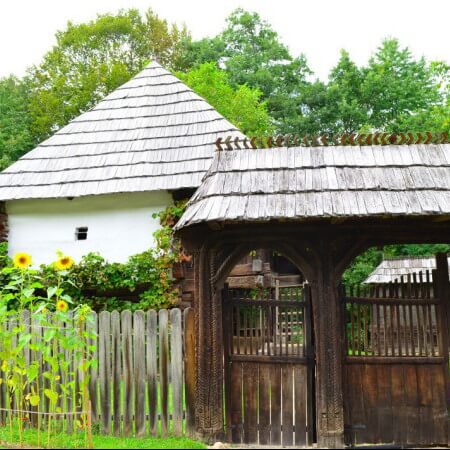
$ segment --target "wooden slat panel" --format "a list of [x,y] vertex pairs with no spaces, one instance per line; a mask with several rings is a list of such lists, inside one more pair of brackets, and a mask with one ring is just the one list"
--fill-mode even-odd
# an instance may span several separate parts
[[135,434],[139,437],[144,436],[146,430],[145,423],[146,414],[145,407],[145,358],[142,356],[145,355],[145,315],[143,311],[135,311],[133,319],[133,337],[134,367],[134,408]]
[[293,403],[293,397],[294,393],[293,386],[293,365],[283,365],[281,370],[282,384],[282,446],[288,446],[293,445],[293,427],[294,423],[293,410],[294,412]]
[[391,367],[384,365],[377,365],[372,369],[377,371],[377,386],[378,406],[377,410],[378,416],[378,434],[384,443],[388,443],[393,441],[393,428],[395,425],[393,421],[392,394],[391,381]]
[[432,382],[431,386],[432,390],[432,409],[433,431],[432,441],[430,444],[442,446],[449,446],[450,442],[450,420],[448,414],[448,410],[449,404],[447,404],[445,396],[443,396],[441,392],[445,392],[446,382],[445,367],[434,366],[430,368]]
[[281,398],[281,388],[282,384],[281,379],[281,365],[277,364],[278,365],[271,365],[271,426],[272,424],[271,433],[271,445],[281,445],[281,415],[282,411]]
[[296,365],[294,369],[294,381],[295,403],[295,446],[307,446],[307,431],[306,427],[307,423],[307,409],[308,405],[307,401],[308,391],[307,393],[308,382],[307,380],[309,367],[303,366]]
[[110,434],[111,430],[111,359],[110,328],[110,312],[102,311],[99,316],[99,329],[100,333],[99,338],[99,373],[100,391],[101,413],[102,432],[106,434]]
[[377,387],[378,383],[376,366],[364,365],[362,371],[362,384],[364,387],[364,404],[366,415],[366,425],[370,443],[381,443],[381,437],[378,432],[379,428],[378,423],[378,408],[379,408]]
[[417,443],[417,432],[419,428],[419,403],[417,385],[417,368],[412,366],[407,366],[404,368],[405,378],[405,386],[406,408],[405,412],[406,416],[406,442],[413,445]]
[[158,436],[158,400],[157,396],[158,392],[157,379],[158,366],[157,359],[157,314],[153,309],[147,312],[147,334],[148,338],[147,345],[147,370],[148,392],[149,418],[149,427],[150,433],[154,436]]
[[258,442],[257,427],[257,415],[258,371],[258,365],[251,363],[243,363],[243,393],[244,415],[244,438],[245,442],[250,444]]
[[122,327],[122,342],[123,374],[124,401],[123,412],[123,432],[125,436],[131,435],[133,431],[133,360],[132,337],[132,316],[130,311],[124,311],[121,313]]
[[187,308],[184,312],[184,355],[185,391],[186,413],[185,421],[187,436],[194,436],[195,430],[195,380],[196,376],[195,369],[195,333],[194,312],[192,308]]
[[418,402],[419,400],[419,417],[420,427],[418,430],[417,437],[419,438],[418,445],[427,445],[430,441],[432,437],[432,430],[433,426],[432,417],[432,399],[433,397],[431,384],[435,381],[431,377],[430,368],[425,366],[418,366],[417,370]]
[[270,364],[260,364],[259,367],[259,433],[259,444],[264,445],[270,445]]
[[242,401],[242,364],[238,363],[231,364],[230,375],[230,393],[231,399],[230,403],[231,415],[231,439],[232,443],[241,444],[243,439],[243,424]]
[[168,327],[168,314],[167,310],[159,310],[159,355],[160,393],[161,415],[161,432],[163,436],[167,436],[169,427],[168,395],[168,389],[169,385],[168,376],[169,354]]
[[170,339],[171,357],[170,361],[172,392],[172,433],[176,436],[182,435],[183,427],[183,369],[182,332],[181,311],[178,309],[174,309],[170,311],[170,318],[171,328]]
[[111,314],[112,349],[111,349],[113,365],[112,370],[113,398],[113,415],[114,435],[121,435],[122,413],[121,408],[122,404],[121,397],[122,369],[122,359],[121,336],[121,329],[120,331],[121,322],[120,313],[114,310]]

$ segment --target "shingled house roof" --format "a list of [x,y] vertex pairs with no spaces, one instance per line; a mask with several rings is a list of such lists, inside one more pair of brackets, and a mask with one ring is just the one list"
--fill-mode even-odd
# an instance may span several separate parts
[[257,222],[279,220],[305,220],[322,218],[450,215],[450,144],[416,144],[411,145],[296,146],[292,147],[249,149],[237,149],[217,151],[212,165],[177,226],[178,229],[202,222]]
[[[396,281],[400,281],[401,277],[406,277],[409,275],[422,273],[424,277],[427,271],[431,272],[430,281],[432,281],[432,270],[436,268],[436,262],[435,257],[397,257],[399,258],[386,259],[382,261],[363,283],[369,284],[382,284]],[[448,260],[450,268],[450,256]]]
[[225,133],[236,133],[243,138],[237,129],[205,101],[169,72],[156,63],[152,63],[132,79],[110,94],[91,110],[82,114],[0,174],[0,200],[37,198],[73,197],[124,192],[166,190],[198,187],[213,158],[216,137]]

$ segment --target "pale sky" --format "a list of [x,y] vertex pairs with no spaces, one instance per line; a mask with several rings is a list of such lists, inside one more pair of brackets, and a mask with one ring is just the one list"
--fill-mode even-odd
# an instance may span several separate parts
[[151,6],[160,17],[180,24],[185,23],[195,38],[213,36],[224,28],[226,16],[237,7],[257,12],[272,24],[294,56],[304,52],[310,66],[319,77],[325,79],[329,70],[336,62],[341,48],[347,49],[358,64],[364,64],[384,37],[396,37],[417,56],[424,56],[431,60],[445,60],[450,62],[449,0],[221,0],[0,0],[0,77],[10,74],[23,75],[27,67],[39,62],[44,53],[55,44],[54,34],[58,30],[64,29],[67,21],[80,22],[95,18],[97,13],[114,12],[122,8],[136,7],[143,11]]

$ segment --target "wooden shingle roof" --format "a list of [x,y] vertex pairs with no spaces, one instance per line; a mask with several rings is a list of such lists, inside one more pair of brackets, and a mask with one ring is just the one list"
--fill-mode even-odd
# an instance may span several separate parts
[[191,200],[185,213],[178,224],[177,229],[202,222],[258,222],[278,220],[306,220],[319,218],[371,217],[450,215],[450,144],[444,144],[320,146],[305,146],[253,149],[238,149],[217,151],[214,160],[201,185]]
[[82,114],[0,174],[0,200],[36,198],[72,197],[123,192],[166,190],[197,187],[211,163],[215,147],[214,143],[219,135],[231,132],[243,137],[237,129],[204,100],[173,75],[156,63],[152,63],[132,79],[111,93],[91,110]]
[[[410,275],[422,273],[424,278],[427,271],[430,272],[430,281],[432,281],[432,270],[436,268],[436,262],[435,257],[397,257],[399,258],[386,259],[382,261],[363,283],[369,284],[381,284],[393,282],[401,280],[401,277],[406,277]],[[448,260],[450,268],[450,256]]]

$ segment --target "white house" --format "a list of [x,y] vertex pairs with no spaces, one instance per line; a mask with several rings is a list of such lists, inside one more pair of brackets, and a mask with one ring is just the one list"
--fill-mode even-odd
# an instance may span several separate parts
[[59,250],[78,259],[84,254],[95,250],[111,261],[124,261],[129,256],[150,248],[153,244],[152,234],[160,223],[151,215],[170,205],[174,198],[189,196],[198,187],[215,151],[215,141],[220,136],[231,134],[240,137],[244,136],[211,106],[172,74],[156,63],[152,63],[132,79],[107,96],[93,109],[82,114],[0,174],[0,201],[5,201],[9,232],[9,253],[25,251],[33,255],[34,264],[49,263],[55,259],[55,252]]

